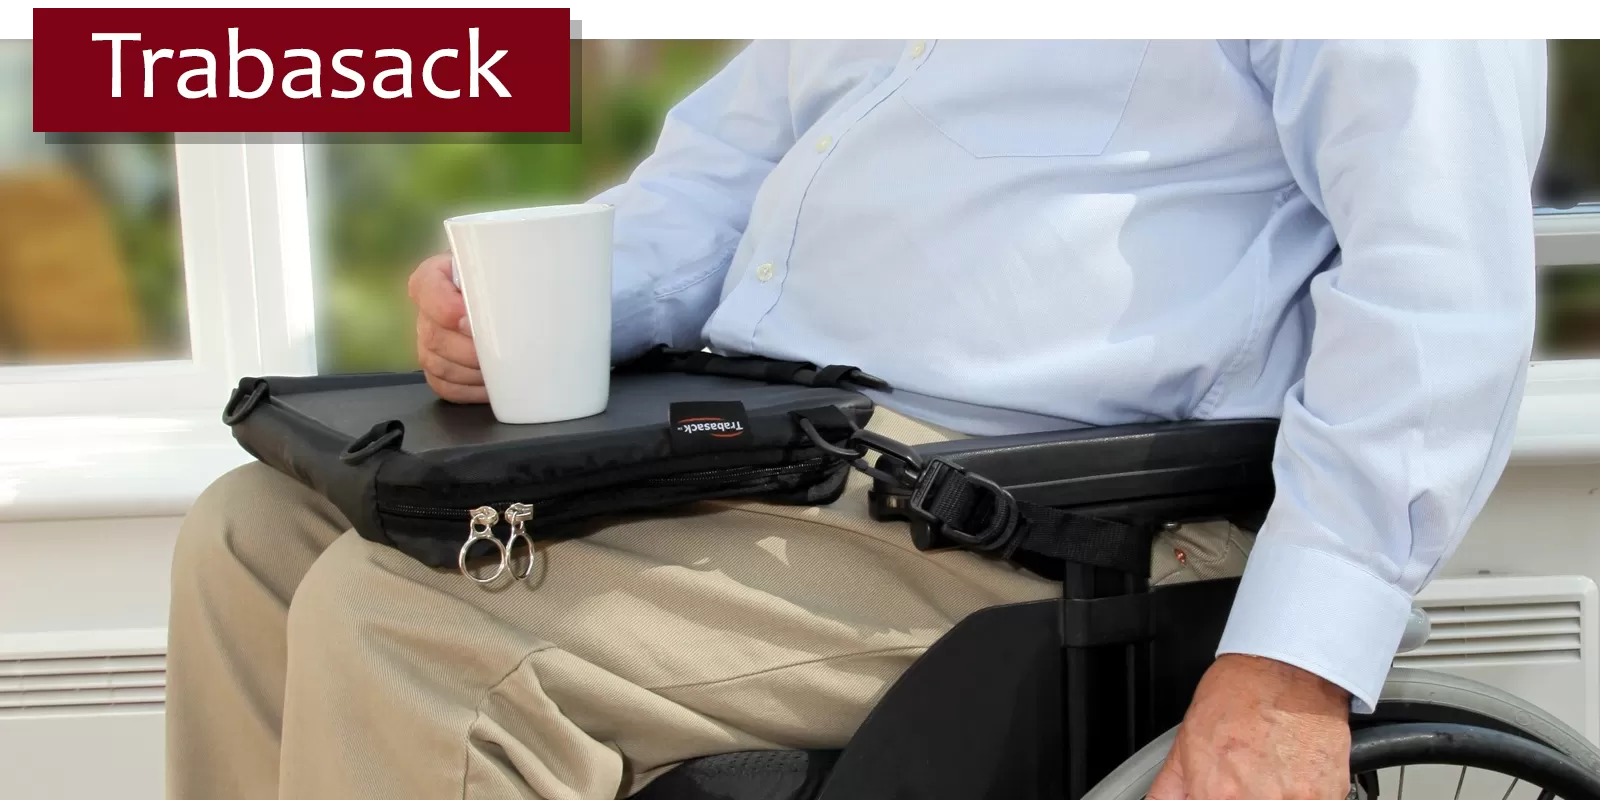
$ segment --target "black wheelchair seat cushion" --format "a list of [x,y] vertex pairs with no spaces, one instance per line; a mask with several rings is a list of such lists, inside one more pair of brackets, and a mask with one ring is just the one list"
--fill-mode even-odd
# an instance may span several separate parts
[[833,750],[779,750],[739,752],[706,757],[686,762],[657,779],[635,796],[639,800],[811,800],[817,796],[840,753]]

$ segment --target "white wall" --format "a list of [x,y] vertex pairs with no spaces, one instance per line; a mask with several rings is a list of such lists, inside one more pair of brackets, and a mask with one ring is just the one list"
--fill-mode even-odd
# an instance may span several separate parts
[[1513,466],[1506,472],[1460,549],[1447,565],[1444,574],[1451,576],[1469,575],[1481,571],[1522,574],[1583,574],[1600,583],[1600,465]]

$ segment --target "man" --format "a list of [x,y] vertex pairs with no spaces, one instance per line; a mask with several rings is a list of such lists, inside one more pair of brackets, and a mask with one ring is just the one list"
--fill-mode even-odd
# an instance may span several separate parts
[[[1529,186],[1543,136],[1545,62],[1542,43],[1241,41],[937,42],[756,42],[669,114],[655,151],[625,183],[598,199],[617,205],[614,358],[625,359],[658,342],[860,367],[891,381],[879,427],[908,440],[1169,419],[1281,416],[1276,501],[1256,538],[1219,654],[1198,690],[1154,795],[1161,800],[1344,796],[1349,714],[1373,708],[1414,594],[1450,555],[1503,468],[1531,346],[1534,294]],[[1051,582],[971,552],[915,552],[900,528],[866,520],[859,486],[827,510],[727,503],[627,521],[548,548],[542,581],[491,591],[357,538],[329,506],[284,477],[257,466],[230,475],[200,498],[181,535],[174,570],[169,740],[173,797],[608,798],[631,791],[683,758],[755,747],[840,746],[891,680],[958,618],[987,605],[1054,596]],[[413,274],[421,362],[440,396],[462,404],[486,400],[463,309],[444,258],[432,258]],[[1252,537],[1227,526],[1194,526],[1176,546],[1207,554],[1205,570],[1233,570]]]

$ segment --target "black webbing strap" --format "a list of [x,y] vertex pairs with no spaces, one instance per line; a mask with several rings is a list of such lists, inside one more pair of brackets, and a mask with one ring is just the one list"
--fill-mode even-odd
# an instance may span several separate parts
[[1150,532],[1133,523],[1100,518],[1016,500],[1007,490],[984,478],[936,458],[922,467],[907,507],[910,513],[936,528],[939,535],[971,550],[998,551],[1008,559],[1018,550],[1053,559],[1135,573],[1147,572]]
[[779,360],[755,356],[726,356],[695,350],[674,349],[659,345],[635,359],[619,366],[618,370],[648,372],[677,372],[720,376],[774,383],[783,383],[814,387],[839,387],[845,383],[868,389],[888,389],[888,383],[853,366],[836,365],[820,367],[809,362]]
[[[924,461],[913,448],[866,429],[857,429],[842,445],[829,441],[803,411],[794,413],[799,425],[816,446],[851,463],[854,468],[872,477],[876,484],[895,487],[895,496],[906,498],[878,508],[873,500],[875,518],[910,517],[926,524],[934,536],[926,541],[944,540],[970,550],[997,551],[1008,560],[1020,551],[1044,558],[1142,575],[1148,573],[1148,546],[1154,532],[1147,526],[1119,520],[1107,519],[1017,500],[1007,489],[982,476],[939,458]],[[866,458],[871,450],[882,454],[875,465],[869,465]]]

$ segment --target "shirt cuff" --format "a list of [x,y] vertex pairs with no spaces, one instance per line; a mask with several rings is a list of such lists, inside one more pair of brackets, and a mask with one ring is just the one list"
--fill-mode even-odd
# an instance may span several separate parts
[[1413,598],[1399,588],[1338,556],[1279,540],[1266,530],[1251,552],[1217,653],[1251,655],[1279,661],[1315,674],[1351,693],[1354,714],[1372,713],[1383,688],[1410,613]]

